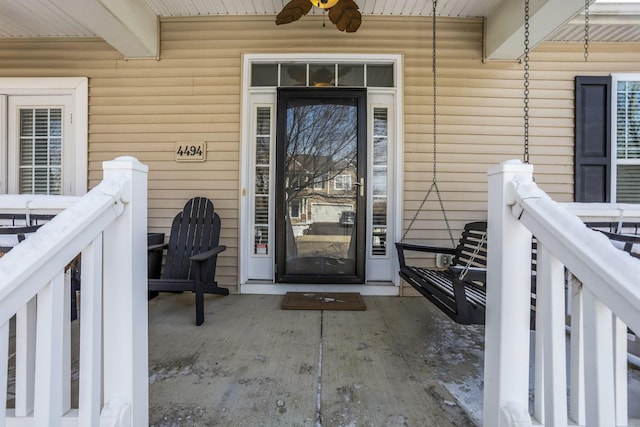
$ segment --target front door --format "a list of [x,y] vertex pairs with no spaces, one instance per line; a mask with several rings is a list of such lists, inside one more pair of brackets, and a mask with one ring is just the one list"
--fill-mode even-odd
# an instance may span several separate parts
[[277,109],[275,214],[276,218],[276,283],[364,283],[366,215],[366,89],[314,88],[294,89],[278,89]]

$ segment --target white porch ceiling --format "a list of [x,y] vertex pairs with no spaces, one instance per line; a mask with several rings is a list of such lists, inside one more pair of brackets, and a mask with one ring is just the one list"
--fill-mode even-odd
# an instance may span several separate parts
[[[276,15],[289,0],[1,0],[0,5],[0,38],[69,37],[101,37],[129,58],[158,56],[158,19],[164,17],[222,15]],[[515,0],[438,0],[438,16],[487,19],[485,46],[487,59],[516,59],[521,55],[523,32],[522,2]],[[531,0],[531,47],[544,40],[581,41],[584,37],[584,18],[582,14],[586,0]],[[598,0],[590,8],[590,39],[594,42],[640,42],[640,0]],[[366,15],[431,16],[432,0],[356,0],[366,20]],[[315,9],[310,13],[319,13]]]

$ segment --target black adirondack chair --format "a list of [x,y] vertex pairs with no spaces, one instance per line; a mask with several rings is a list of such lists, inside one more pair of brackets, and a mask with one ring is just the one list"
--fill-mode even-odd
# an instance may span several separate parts
[[173,220],[168,244],[150,246],[149,251],[167,249],[164,270],[160,279],[149,279],[149,291],[173,292],[180,291],[190,291],[195,293],[196,313],[196,325],[201,325],[204,321],[204,293],[223,295],[229,295],[228,289],[219,287],[215,279],[217,255],[225,250],[226,246],[219,244],[221,222],[218,214],[214,212],[214,207],[212,202],[206,198],[196,197],[186,203],[183,210]]

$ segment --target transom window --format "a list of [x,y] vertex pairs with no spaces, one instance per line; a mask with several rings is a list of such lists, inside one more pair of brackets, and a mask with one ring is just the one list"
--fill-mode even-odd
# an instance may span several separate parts
[[260,63],[252,63],[251,70],[251,87],[288,87],[292,86],[315,87],[394,87],[394,64],[356,63]]

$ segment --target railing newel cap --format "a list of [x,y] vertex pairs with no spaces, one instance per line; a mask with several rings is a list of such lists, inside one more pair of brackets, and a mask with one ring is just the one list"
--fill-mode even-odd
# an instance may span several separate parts
[[109,170],[133,170],[143,172],[148,172],[148,166],[142,163],[136,158],[132,156],[122,156],[112,160],[103,162],[102,165],[104,171]]
[[490,176],[503,173],[516,173],[533,174],[533,165],[524,163],[518,159],[511,159],[503,162],[498,165],[493,167],[488,170],[487,175]]

